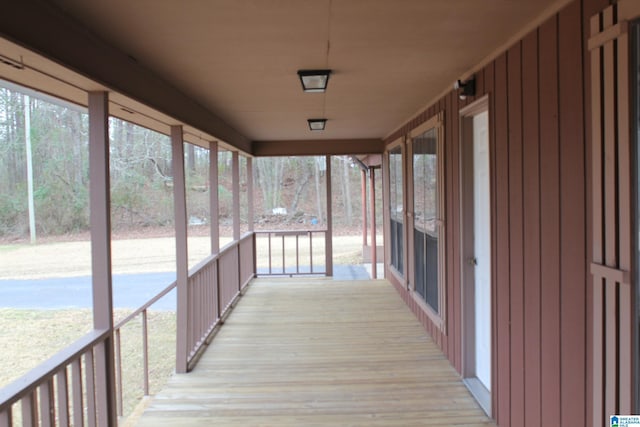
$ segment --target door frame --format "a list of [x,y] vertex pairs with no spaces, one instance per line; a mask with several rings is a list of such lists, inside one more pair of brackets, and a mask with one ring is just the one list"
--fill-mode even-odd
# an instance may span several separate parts
[[[473,230],[474,213],[473,208],[473,174],[472,169],[473,155],[473,132],[472,121],[474,116],[484,112],[488,112],[488,125],[489,151],[492,152],[491,129],[491,113],[489,107],[489,94],[459,110],[460,154],[459,160],[460,182],[460,249],[461,297],[461,319],[462,323],[461,334],[462,375],[464,383],[488,416],[492,417],[493,397],[494,393],[486,388],[475,375],[475,280],[474,268],[468,261],[473,257],[474,247],[473,236],[468,236],[469,230]],[[495,360],[494,341],[495,343],[493,306],[491,316],[491,375],[494,379]],[[494,302],[494,269],[491,267],[491,301]],[[493,188],[493,165],[490,155],[489,159],[490,181],[490,188]],[[489,207],[493,206],[494,193],[490,190],[489,199]],[[493,264],[494,253],[493,242],[491,242],[491,255]],[[491,229],[488,235],[492,235]]]

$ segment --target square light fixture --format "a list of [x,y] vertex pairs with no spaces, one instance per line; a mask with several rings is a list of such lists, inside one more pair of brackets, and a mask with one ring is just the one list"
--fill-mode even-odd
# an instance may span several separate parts
[[298,73],[304,92],[325,92],[331,72],[331,70],[323,69],[325,70],[299,70]]
[[323,131],[325,128],[326,123],[327,119],[322,118],[318,118],[316,119],[308,119],[308,124],[311,131]]

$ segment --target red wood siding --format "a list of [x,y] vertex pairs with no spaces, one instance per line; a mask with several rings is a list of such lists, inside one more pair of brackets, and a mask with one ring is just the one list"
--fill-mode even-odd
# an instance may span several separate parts
[[591,20],[590,56],[592,97],[591,102],[591,172],[593,176],[591,191],[591,271],[593,278],[591,295],[593,326],[591,345],[592,355],[588,365],[593,381],[591,400],[594,415],[589,419],[590,425],[597,426],[607,422],[609,415],[614,413],[627,414],[633,410],[634,394],[633,328],[632,276],[633,252],[632,233],[632,155],[630,132],[629,38],[627,22],[640,16],[640,4],[636,2],[621,2],[606,9]]
[[[493,309],[493,415],[499,426],[583,426],[590,422],[592,386],[588,373],[593,361],[587,355],[591,346],[591,297],[587,271],[590,239],[587,232],[591,219],[589,212],[590,132],[588,128],[590,91],[586,44],[590,16],[607,6],[607,0],[576,0],[476,73],[477,99],[489,94],[491,165],[492,169]],[[462,371],[460,231],[459,109],[475,100],[460,101],[452,91],[389,137],[388,143],[407,133],[442,110],[445,119],[447,286],[446,335],[431,322],[401,284],[390,278],[406,302],[458,371]]]
[[523,102],[523,171],[524,269],[524,367],[524,391],[527,404],[524,409],[524,417],[526,425],[537,426],[541,425],[541,298],[540,265],[541,261],[540,192],[540,138],[539,85],[538,30],[525,37],[522,46],[522,61],[523,81],[528,82],[523,87],[523,97],[527,102]]

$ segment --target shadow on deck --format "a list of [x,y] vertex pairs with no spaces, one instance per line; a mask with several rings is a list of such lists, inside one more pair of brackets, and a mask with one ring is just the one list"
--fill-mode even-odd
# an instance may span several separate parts
[[163,391],[155,396],[138,422],[138,426],[376,426],[420,426],[424,425],[493,426],[459,379],[458,375],[431,340],[387,281],[339,281],[321,278],[300,278],[295,279],[256,279],[252,284],[195,368],[191,373],[173,376]]

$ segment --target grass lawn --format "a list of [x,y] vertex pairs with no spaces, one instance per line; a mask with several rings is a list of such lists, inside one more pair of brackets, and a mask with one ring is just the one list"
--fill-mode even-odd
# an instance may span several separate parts
[[[0,308],[0,346],[3,350],[0,354],[0,387],[8,384],[70,344],[91,330],[92,318],[91,310],[86,309],[44,310],[31,310]],[[166,311],[150,311],[148,315],[149,363],[150,393],[154,394],[160,390],[174,370],[175,350],[175,313]],[[143,366],[141,341],[142,331],[142,322],[139,316],[127,324],[121,331],[123,378],[123,411],[126,417],[134,408],[143,396]],[[114,314],[118,317],[123,317],[127,313],[119,310]]]

